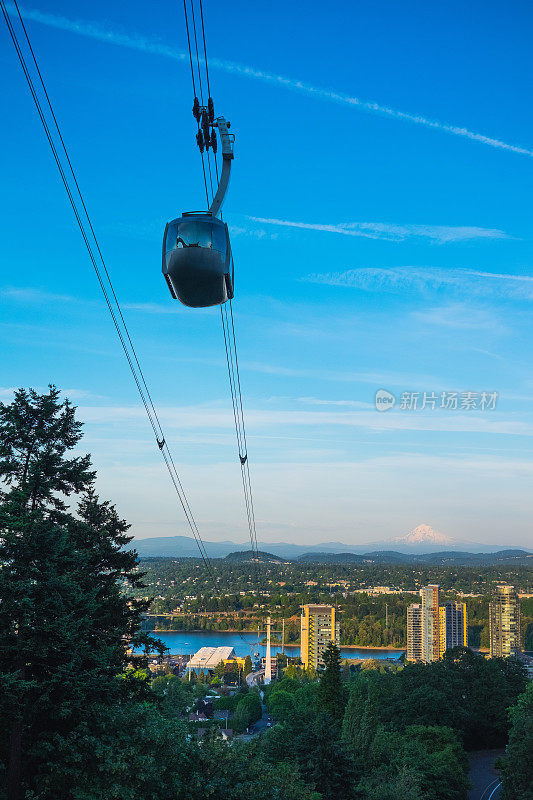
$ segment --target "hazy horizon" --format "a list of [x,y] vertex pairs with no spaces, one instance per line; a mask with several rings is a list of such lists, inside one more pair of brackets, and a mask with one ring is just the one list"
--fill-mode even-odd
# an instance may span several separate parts
[[[347,547],[363,547],[367,545],[379,545],[390,544],[393,550],[395,545],[406,548],[408,543],[403,543],[397,540],[404,537],[392,537],[388,538],[356,541],[331,537],[314,540],[298,541],[281,538],[281,533],[279,538],[258,538],[258,544],[274,545],[279,544],[285,544],[303,546],[307,544],[314,547],[321,544],[330,545],[338,544]],[[451,538],[447,543],[437,544],[428,543],[428,547],[434,549],[438,547],[443,550],[454,547],[459,544],[464,545],[501,545],[501,549],[521,547],[525,549],[531,549],[532,545],[525,542],[508,542],[499,541],[491,542],[479,540],[479,541]],[[210,540],[206,535],[203,541],[215,543],[230,543],[241,546],[245,549],[250,549],[250,537],[242,539],[235,537],[222,538],[213,536]],[[194,537],[184,534],[159,534],[151,536],[134,536],[133,545],[137,541],[149,541],[153,539],[169,539],[179,536],[184,536],[194,543]],[[422,543],[415,546],[419,548],[426,546]]]

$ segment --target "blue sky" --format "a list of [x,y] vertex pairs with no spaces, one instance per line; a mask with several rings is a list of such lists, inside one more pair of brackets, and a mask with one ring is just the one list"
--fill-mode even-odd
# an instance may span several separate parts
[[[236,316],[259,539],[304,542],[335,540],[358,543],[397,536],[424,522],[461,541],[531,545],[531,482],[533,475],[533,391],[531,327],[533,265],[530,187],[532,175],[530,4],[477,2],[430,6],[421,2],[340,3],[327,8],[316,2],[222,4],[204,0],[215,110],[231,119],[236,138],[234,172],[225,208],[236,262]],[[200,160],[195,146],[183,11],[179,3],[79,2],[36,2],[24,6],[27,24],[115,284],[202,534],[207,539],[246,540],[247,532],[232,428],[219,311],[186,309],[171,299],[161,274],[160,251],[164,223],[185,210],[203,207]],[[57,384],[75,400],[86,423],[84,448],[92,453],[101,495],[115,501],[139,538],[187,533],[53,164],[5,28],[0,35],[0,64],[4,77],[1,177],[2,277],[0,284],[3,399],[17,386]],[[401,392],[499,392],[495,410],[401,410]],[[377,389],[388,389],[399,399],[395,409],[379,414],[373,404]]]

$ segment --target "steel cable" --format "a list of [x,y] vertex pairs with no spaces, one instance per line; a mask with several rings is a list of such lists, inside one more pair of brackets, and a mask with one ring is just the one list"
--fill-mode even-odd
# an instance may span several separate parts
[[[234,319],[231,300],[229,301],[230,311],[228,316],[227,303],[220,307],[222,327],[230,391],[243,489],[247,522],[249,530],[253,569],[258,587],[260,586],[259,559],[254,503],[248,457],[243,405],[237,351]],[[193,89],[196,95],[193,61],[193,47],[190,39],[194,38],[195,63],[202,107],[204,107],[203,85],[198,43],[198,36],[194,6],[194,0],[190,0],[191,17],[192,23],[189,29],[186,0],[183,0],[186,21],[187,39]],[[204,55],[206,85],[209,98],[211,93],[202,0],[199,1],[201,32]],[[209,148],[206,150],[211,196],[214,196]],[[218,165],[216,153],[213,153],[216,177],[218,182]],[[189,31],[192,30],[192,38]]]
[[174,487],[205,566],[212,574],[212,567],[176,468],[161,425],[142,369],[117,297],[75,173],[41,72],[16,0],[14,4],[56,129],[91,233],[114,301],[118,312],[118,318],[114,310],[99,267],[97,258],[93,249],[72,189],[57,149],[34,83],[4,1],[0,0],[0,6],[10,35],[55,162],[103,295],[117,334],[157,443],[158,447],[161,452]]

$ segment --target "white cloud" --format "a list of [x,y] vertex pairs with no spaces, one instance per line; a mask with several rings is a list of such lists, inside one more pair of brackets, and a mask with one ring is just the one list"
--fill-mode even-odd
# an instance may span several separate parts
[[273,233],[268,233],[266,230],[258,228],[252,228],[240,226],[228,225],[229,232],[234,236],[245,236],[261,240],[266,239],[273,240],[277,238],[279,234]]
[[[461,126],[453,125],[412,113],[400,111],[378,103],[365,101],[357,97],[328,89],[314,86],[295,79],[260,70],[233,62],[216,58],[210,58],[209,63],[211,68],[280,87],[322,100],[340,104],[400,121],[405,121],[481,143],[494,148],[532,157],[533,151],[524,147],[513,145],[498,139],[474,132]],[[95,23],[82,20],[73,20],[63,16],[42,12],[36,9],[25,8],[20,10],[24,17],[39,23],[100,41],[183,62],[187,61],[188,55],[160,41],[139,35],[133,35],[105,28]],[[6,3],[10,13],[16,13],[12,3]]]
[[7,298],[19,302],[42,304],[40,303],[65,303],[80,302],[77,298],[70,296],[57,294],[31,287],[5,287],[0,290],[0,295]]
[[493,332],[503,332],[505,328],[497,317],[492,311],[463,304],[451,304],[443,306],[413,312],[412,316],[421,322],[432,325],[468,330],[489,330]]
[[406,266],[391,268],[380,268],[366,267],[334,273],[311,274],[303,280],[313,283],[356,288],[371,291],[401,292],[407,289],[423,290],[456,289],[467,295],[492,296],[529,300],[533,299],[533,276],[486,272],[477,270],[452,268],[447,270],[438,268]]
[[83,389],[71,388],[61,388],[61,395],[72,400],[94,400],[100,401],[106,399],[105,395],[96,394],[88,390]]
[[[285,426],[296,429],[300,427],[316,427],[320,429],[329,426],[344,428],[357,428],[381,432],[393,430],[476,433],[533,436],[533,425],[518,419],[506,419],[495,411],[449,412],[429,411],[423,412],[394,411],[383,413],[372,411],[335,412],[329,411],[277,410],[248,409],[246,415],[247,431],[259,435],[263,429]],[[159,407],[158,415],[164,427],[170,430],[174,429],[185,430],[200,428],[205,431],[213,429],[231,430],[234,423],[230,408],[194,407],[183,407],[179,408]],[[135,424],[144,417],[146,411],[140,406],[101,406],[79,408],[79,418],[93,424]]]
[[[72,388],[66,388],[64,389],[60,387],[62,396],[71,400],[100,400],[105,399],[103,395],[99,395],[87,390]],[[0,397],[4,397],[12,399],[14,394],[18,387],[0,387]],[[48,387],[40,386],[34,387],[37,392],[44,393],[48,392]]]
[[153,314],[178,314],[183,313],[183,308],[180,303],[173,301],[167,305],[154,303],[132,302],[123,303],[122,308],[127,310]]
[[319,367],[311,369],[287,367],[280,365],[257,362],[245,362],[244,367],[249,370],[261,373],[298,378],[311,378],[315,380],[334,381],[350,383],[368,383],[375,386],[385,384],[392,386],[403,386],[408,385],[416,387],[423,385],[430,385],[440,388],[440,380],[427,375],[411,375],[389,372],[363,372],[335,370],[330,370]]
[[511,238],[505,232],[498,229],[490,229],[473,226],[447,226],[408,224],[404,225],[373,222],[319,223],[310,223],[272,218],[249,216],[248,219],[255,222],[279,226],[339,234],[354,237],[360,237],[397,242],[401,242],[411,238],[424,238],[439,244],[477,239],[500,239]]
[[373,408],[372,404],[367,402],[350,400],[335,400],[321,399],[313,397],[298,397],[298,402],[308,405],[329,406],[335,406],[366,409]]

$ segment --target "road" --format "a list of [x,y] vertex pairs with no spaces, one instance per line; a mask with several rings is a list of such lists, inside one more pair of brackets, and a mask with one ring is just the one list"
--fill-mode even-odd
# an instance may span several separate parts
[[258,681],[264,674],[264,669],[258,670],[260,671],[249,673],[246,677],[246,682],[250,688],[257,685]]
[[469,777],[473,787],[468,794],[468,800],[498,800],[501,794],[501,788],[500,776],[494,766],[495,761],[506,752],[502,749],[496,750],[486,750],[469,753],[470,769]]

